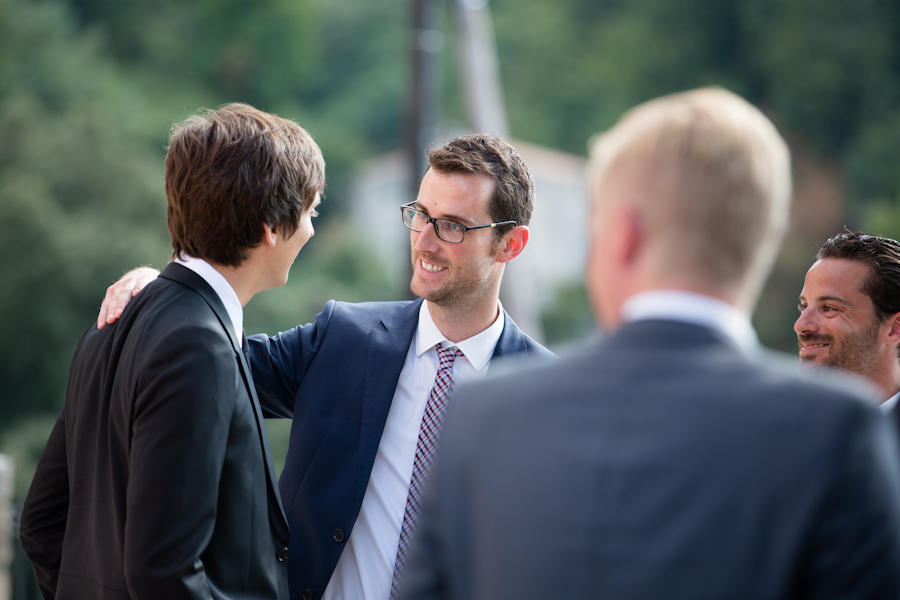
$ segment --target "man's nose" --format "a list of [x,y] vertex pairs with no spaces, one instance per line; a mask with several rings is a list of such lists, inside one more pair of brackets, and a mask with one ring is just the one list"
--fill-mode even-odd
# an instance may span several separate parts
[[800,315],[795,322],[794,326],[794,330],[797,334],[813,332],[818,328],[816,320],[814,317],[814,311],[810,306],[801,311]]
[[419,233],[414,245],[417,250],[425,250],[434,248],[439,243],[439,239],[436,233],[434,223],[428,222]]

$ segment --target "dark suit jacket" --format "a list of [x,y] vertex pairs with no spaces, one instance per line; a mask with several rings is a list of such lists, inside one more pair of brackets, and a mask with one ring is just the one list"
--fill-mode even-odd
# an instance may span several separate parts
[[[397,382],[417,326],[421,300],[410,302],[378,302],[354,304],[330,301],[314,322],[275,336],[251,336],[250,355],[259,397],[266,416],[293,418],[289,447],[279,484],[292,534],[289,570],[291,596],[296,600],[322,597],[359,513]],[[510,355],[553,356],[550,352],[526,336],[505,313],[505,325],[494,352],[494,358]]]
[[128,306],[118,322],[99,331],[94,325],[80,341],[72,363],[65,405],[54,428],[26,499],[21,521],[21,538],[45,598],[101,599],[287,598],[286,550],[289,534],[278,495],[262,417],[247,364],[221,300],[201,277],[174,262]]
[[888,414],[888,418],[892,421],[899,436],[900,436],[900,408],[896,404]]
[[521,374],[460,387],[447,416],[441,450],[426,486],[423,512],[404,576],[405,598],[504,599],[554,598],[677,599],[900,598],[900,486],[895,434],[876,406],[844,383],[817,382],[753,360],[710,329],[667,321],[646,321],[629,324],[582,356]]

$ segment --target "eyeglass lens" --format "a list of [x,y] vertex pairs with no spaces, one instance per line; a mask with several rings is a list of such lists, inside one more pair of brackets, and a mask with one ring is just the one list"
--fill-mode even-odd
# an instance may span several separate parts
[[[447,242],[456,243],[462,242],[465,232],[465,228],[461,225],[452,221],[441,219],[434,219],[435,231],[440,238]],[[422,231],[429,221],[428,217],[423,213],[411,208],[405,208],[403,211],[404,220],[409,227],[418,232]]]

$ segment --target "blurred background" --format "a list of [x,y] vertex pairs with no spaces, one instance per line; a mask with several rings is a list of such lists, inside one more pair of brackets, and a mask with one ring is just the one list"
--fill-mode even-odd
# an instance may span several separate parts
[[[92,323],[106,287],[132,266],[164,267],[169,255],[162,162],[170,124],[202,108],[237,100],[300,122],[320,144],[327,162],[328,182],[314,239],[300,255],[284,288],[259,295],[246,307],[246,331],[274,333],[311,320],[329,298],[354,301],[408,298],[408,233],[400,222],[397,205],[412,200],[424,148],[475,128],[507,135],[536,174],[538,195],[532,242],[507,282],[528,302],[503,299],[520,326],[557,349],[596,333],[580,278],[586,244],[583,173],[589,136],[610,127],[625,109],[651,97],[704,85],[719,85],[744,96],[770,116],[790,143],[794,160],[795,194],[791,228],[753,320],[764,344],[793,353],[797,295],[819,244],[845,227],[900,238],[900,5],[894,0],[498,0],[107,0],[0,0],[0,340],[0,452],[13,457],[16,471],[14,497],[21,501],[64,396],[69,362],[80,336]],[[269,423],[274,453],[284,455],[288,423]]]

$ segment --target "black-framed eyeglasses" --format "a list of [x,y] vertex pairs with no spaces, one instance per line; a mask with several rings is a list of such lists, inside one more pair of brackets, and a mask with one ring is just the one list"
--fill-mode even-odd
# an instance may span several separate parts
[[467,231],[486,228],[494,228],[509,225],[516,225],[516,221],[507,221],[474,226],[466,226],[454,221],[440,218],[433,218],[421,211],[413,207],[415,202],[400,206],[403,224],[413,231],[421,232],[428,223],[432,223],[436,234],[441,240],[455,244],[462,243]]

